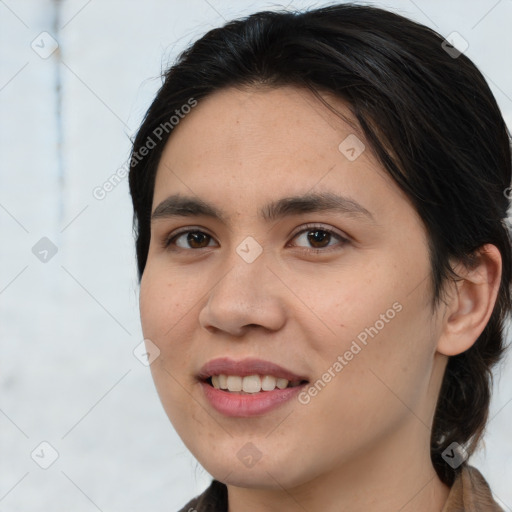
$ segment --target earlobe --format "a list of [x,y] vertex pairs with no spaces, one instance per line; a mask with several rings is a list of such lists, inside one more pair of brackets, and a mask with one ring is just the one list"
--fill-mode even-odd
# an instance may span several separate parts
[[502,261],[500,251],[493,245],[487,244],[480,249],[476,255],[476,264],[470,268],[459,265],[454,269],[461,278],[450,285],[453,287],[448,295],[446,313],[443,320],[442,330],[437,347],[438,352],[448,356],[460,354],[471,347],[483,331],[488,322],[494,308],[500,285],[502,269]]

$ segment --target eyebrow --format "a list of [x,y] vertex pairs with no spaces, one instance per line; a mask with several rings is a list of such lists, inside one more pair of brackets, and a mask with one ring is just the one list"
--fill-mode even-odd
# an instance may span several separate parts
[[[321,193],[308,193],[304,195],[285,197],[271,202],[262,207],[258,213],[261,218],[268,222],[274,221],[285,217],[307,213],[326,212],[340,213],[346,215],[366,217],[370,220],[374,221],[372,214],[360,204],[353,199],[328,192]],[[152,213],[151,222],[160,219],[176,217],[184,217],[205,216],[227,223],[228,217],[225,212],[214,205],[194,197],[175,194],[168,197],[159,204]]]

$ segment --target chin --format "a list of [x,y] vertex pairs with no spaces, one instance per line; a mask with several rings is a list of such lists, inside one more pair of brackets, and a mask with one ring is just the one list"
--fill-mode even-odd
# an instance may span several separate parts
[[270,471],[251,469],[240,469],[232,470],[226,478],[222,478],[221,474],[211,475],[226,484],[238,487],[271,490],[280,490],[294,486],[294,484],[275,476],[274,472]]
[[[239,487],[281,491],[284,488],[289,489],[307,482],[311,477],[311,475],[291,473],[289,465],[281,462],[277,459],[264,462],[263,458],[251,467],[244,467],[237,458],[235,464],[230,460],[224,460],[200,461],[204,469],[214,478],[228,485]],[[300,468],[304,466],[302,464],[296,467]]]

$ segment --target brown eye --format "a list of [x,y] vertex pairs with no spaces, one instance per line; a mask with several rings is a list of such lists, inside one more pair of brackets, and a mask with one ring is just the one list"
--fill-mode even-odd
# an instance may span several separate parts
[[[300,244],[297,246],[306,248],[310,247],[313,252],[327,252],[334,248],[342,246],[349,241],[347,238],[327,227],[312,225],[314,226],[309,226],[296,234],[293,239],[302,240],[307,244],[305,246]],[[337,240],[339,243],[330,243]]]
[[[323,230],[312,230],[314,231],[309,231],[307,236],[308,240],[314,248],[319,248],[327,246],[329,241],[331,237],[331,233],[329,233]],[[327,239],[327,244],[326,242]]]
[[171,246],[175,246],[179,249],[201,249],[210,246],[209,242],[214,239],[208,234],[198,230],[188,230],[169,236],[164,242],[164,248],[168,248]]
[[188,232],[186,239],[187,243],[194,248],[200,248],[208,246],[208,242],[205,246],[205,241],[207,242],[211,237],[205,233],[199,232]]

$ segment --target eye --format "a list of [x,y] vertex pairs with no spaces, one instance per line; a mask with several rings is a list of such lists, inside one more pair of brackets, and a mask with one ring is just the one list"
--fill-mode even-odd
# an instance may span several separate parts
[[[312,224],[308,224],[292,236],[292,239],[302,240],[307,244],[309,244],[309,252],[314,252],[323,253],[331,251],[331,247],[342,246],[350,240],[336,232],[331,228]],[[176,250],[203,249],[209,247],[216,245],[210,243],[215,241],[212,236],[205,232],[198,229],[191,229],[189,228],[170,235],[163,240],[162,245],[163,249]],[[331,243],[336,238],[339,243]],[[307,251],[308,247],[301,246]]]
[[175,246],[179,249],[200,249],[208,247],[210,241],[214,241],[212,237],[206,233],[197,229],[193,230],[188,229],[177,233],[174,233],[167,237],[163,241],[163,248],[170,248],[171,245]]
[[332,229],[324,226],[312,225],[306,225],[306,229],[303,229],[294,235],[293,239],[302,240],[312,248],[313,252],[327,252],[333,249],[324,250],[324,248],[336,246],[336,244],[330,244],[334,238],[341,242],[337,245],[341,246],[349,241],[347,238],[336,232]]

